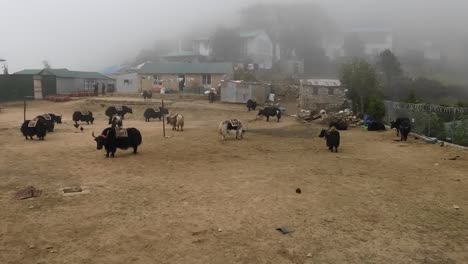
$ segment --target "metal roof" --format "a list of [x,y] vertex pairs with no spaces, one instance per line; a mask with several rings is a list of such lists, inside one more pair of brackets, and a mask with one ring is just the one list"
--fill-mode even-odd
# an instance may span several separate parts
[[13,74],[24,75],[35,75],[39,74],[42,70],[36,69],[27,69],[20,71]]
[[307,79],[305,80],[301,80],[301,83],[304,85],[314,86],[331,87],[340,87],[341,85],[341,84],[340,80],[332,79]]
[[57,77],[66,78],[72,78],[93,79],[111,79],[97,72],[72,71],[71,71],[67,69],[27,69],[19,72],[14,73],[16,74],[29,75],[53,75]]
[[233,67],[231,63],[189,63],[167,62],[157,62],[155,63],[148,63],[143,66],[138,72],[141,74],[228,74],[233,72]]

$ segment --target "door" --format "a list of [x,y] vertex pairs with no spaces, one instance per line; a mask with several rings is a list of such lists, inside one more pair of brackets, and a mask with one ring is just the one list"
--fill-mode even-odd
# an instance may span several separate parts
[[34,76],[34,80],[33,78],[34,84],[34,98],[37,100],[43,99],[42,88],[42,81],[40,76]]

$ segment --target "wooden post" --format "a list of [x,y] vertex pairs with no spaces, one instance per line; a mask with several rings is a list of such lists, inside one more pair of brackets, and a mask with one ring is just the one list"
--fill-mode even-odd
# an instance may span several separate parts
[[24,97],[24,120],[23,121],[27,120],[26,119],[26,97]]
[[163,135],[164,139],[166,137],[165,130],[165,117],[164,110],[165,112],[164,105],[164,101],[162,98],[162,107],[161,111],[164,113],[162,113],[163,119]]

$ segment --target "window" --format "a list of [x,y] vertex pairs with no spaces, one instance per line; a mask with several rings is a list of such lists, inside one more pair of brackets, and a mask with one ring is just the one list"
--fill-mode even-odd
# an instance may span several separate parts
[[318,87],[313,87],[313,95],[318,95]]
[[84,90],[86,91],[90,91],[94,90],[94,86],[96,82],[97,81],[93,80],[85,79],[84,82]]
[[334,88],[328,88],[328,95],[333,95],[334,93]]
[[202,84],[205,85],[211,85],[211,75],[209,74],[205,75],[202,75]]

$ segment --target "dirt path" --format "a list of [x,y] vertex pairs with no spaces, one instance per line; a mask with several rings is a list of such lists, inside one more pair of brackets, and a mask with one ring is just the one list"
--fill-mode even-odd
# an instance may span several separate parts
[[[161,121],[145,123],[142,116],[144,106],[134,107],[134,114],[126,117],[123,125],[137,127],[143,133],[143,144],[138,155],[132,155],[130,151],[118,151],[115,159],[105,159],[102,151],[97,151],[90,131],[101,132],[107,125],[103,106],[84,101],[75,101],[64,103],[32,102],[28,109],[28,118],[46,111],[63,113],[65,123],[57,126],[56,132],[48,134],[45,141],[26,141],[18,131],[23,116],[22,105],[8,105],[0,115],[0,263],[304,263],[468,263],[468,156],[465,152],[428,144],[412,139],[407,143],[396,142],[395,132],[373,133],[357,129],[341,132],[343,145],[339,154],[328,153],[323,139],[317,138],[320,127],[301,124],[288,116],[279,123],[255,120],[255,113],[248,113],[243,106],[218,104],[208,105],[205,101],[173,102],[170,110],[185,114],[186,124],[184,133],[168,131],[169,138],[162,139]],[[221,143],[216,132],[217,123],[226,118],[240,118],[249,126],[244,140]],[[73,127],[70,119],[73,110],[94,110],[97,119],[94,125],[85,125],[83,134]],[[41,197],[22,201],[13,199],[14,191],[32,184],[45,192]],[[64,197],[58,189],[75,185],[85,186],[90,193]],[[283,235],[274,229],[283,226],[296,230],[293,234]],[[460,155],[460,160],[445,160]],[[295,188],[301,188],[302,194],[296,194]]]

